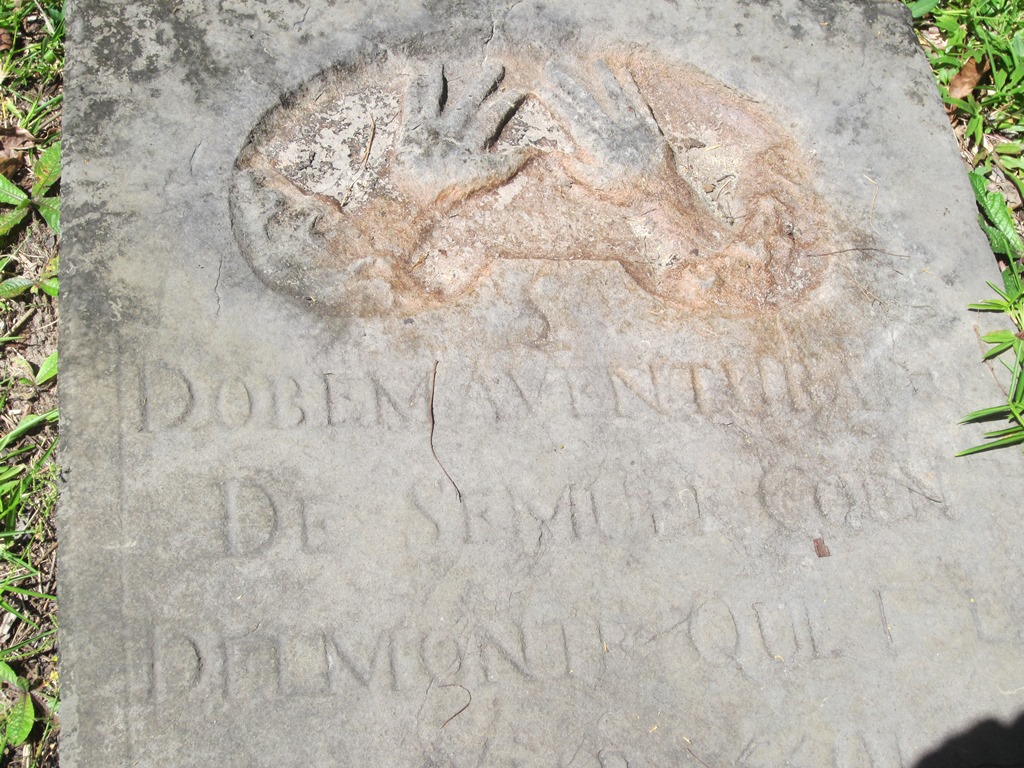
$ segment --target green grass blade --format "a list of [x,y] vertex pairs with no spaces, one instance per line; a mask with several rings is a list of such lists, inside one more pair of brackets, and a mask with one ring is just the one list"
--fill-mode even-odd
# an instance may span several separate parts
[[1024,443],[1024,428],[1022,428],[1016,436],[1009,437],[973,447],[960,452],[955,455],[958,457],[966,456],[986,451],[1016,445]]
[[9,444],[18,439],[36,427],[43,423],[56,423],[58,419],[58,411],[54,409],[43,414],[33,414],[22,418],[14,429],[0,440],[0,450],[4,450]]
[[54,596],[34,591],[11,586],[2,587],[3,591],[7,592],[35,598],[51,600],[55,599]]
[[[990,360],[1000,355],[1008,349],[1012,348],[1014,346],[1012,341],[1006,341],[999,344],[986,352],[983,357],[983,360]],[[994,343],[993,341],[988,343]]]
[[[0,650],[0,658],[17,661],[27,657],[37,655],[39,651],[38,643],[51,637],[55,637],[57,630],[53,628],[35,635],[33,635],[11,646]],[[27,649],[24,655],[17,655],[23,648]]]
[[0,599],[0,608],[1,608],[8,613],[12,614],[24,623],[38,629],[38,625],[6,601]]
[[1020,433],[1022,427],[1014,426],[1002,430],[998,430],[991,432],[985,433],[984,436],[987,440],[999,439]]
[[963,417],[958,423],[963,424],[971,423],[999,418],[1008,418],[1011,414],[1010,405],[1006,404],[1004,405],[996,406],[975,411]]

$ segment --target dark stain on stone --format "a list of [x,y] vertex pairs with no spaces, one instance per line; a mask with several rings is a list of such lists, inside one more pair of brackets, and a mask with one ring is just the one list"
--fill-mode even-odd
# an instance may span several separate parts
[[[96,69],[135,84],[144,84],[154,80],[170,67],[184,67],[184,80],[192,85],[203,85],[205,90],[209,89],[211,80],[222,76],[227,72],[216,60],[205,39],[208,26],[203,17],[184,16],[174,12],[159,14],[142,4],[122,6],[105,15],[101,22],[89,28],[87,34],[97,41],[94,45]],[[154,42],[160,48],[158,52],[147,50],[138,37],[137,27],[147,24],[155,26]]]
[[108,126],[117,124],[119,100],[112,98],[94,98],[86,101],[79,109],[76,119],[78,123],[90,126],[93,130],[87,133],[82,131],[76,135],[72,146],[74,151],[83,154],[96,152],[97,146],[107,146],[103,136]]
[[[197,86],[209,83],[211,78],[218,79],[227,77],[227,69],[216,61],[215,55],[206,41],[206,31],[209,24],[195,24],[192,18],[186,18],[176,14],[168,14],[167,19],[172,28],[177,48],[180,53],[180,60],[184,62],[186,68],[185,79],[190,85]],[[201,94],[205,88],[196,88]]]
[[918,88],[913,85],[908,85],[905,90],[905,94],[910,101],[920,106],[925,106],[926,100]]

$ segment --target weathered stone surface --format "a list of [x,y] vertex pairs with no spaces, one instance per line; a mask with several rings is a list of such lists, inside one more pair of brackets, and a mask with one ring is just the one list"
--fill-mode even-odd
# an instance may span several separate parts
[[997,400],[964,305],[982,295],[991,264],[952,139],[902,5],[881,1],[485,3],[78,0],[74,7],[66,124],[62,403],[68,483],[61,506],[63,761],[67,766],[557,766],[908,766],[984,718],[1011,719],[1022,709],[1021,522],[1001,489],[1022,470],[1015,452],[953,460],[978,434],[954,423],[963,412]]

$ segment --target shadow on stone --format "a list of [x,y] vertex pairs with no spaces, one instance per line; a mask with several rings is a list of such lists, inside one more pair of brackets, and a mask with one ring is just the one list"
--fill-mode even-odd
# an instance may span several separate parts
[[986,720],[963,732],[952,737],[917,763],[913,768],[1024,768],[1024,713],[1008,725],[995,720]]

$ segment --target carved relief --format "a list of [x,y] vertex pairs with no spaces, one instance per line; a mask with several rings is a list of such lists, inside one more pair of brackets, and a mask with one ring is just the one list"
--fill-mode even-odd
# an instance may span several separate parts
[[263,119],[239,157],[231,199],[235,233],[249,262],[268,285],[331,311],[358,315],[412,311],[449,301],[471,290],[497,260],[594,261],[626,272],[638,288],[662,300],[685,307],[767,308],[800,297],[819,282],[825,263],[818,253],[827,230],[822,206],[812,191],[805,162],[784,132],[758,105],[693,71],[641,52],[626,55],[605,53],[586,60],[541,62],[515,52],[482,62],[424,62],[390,57],[320,76]]

